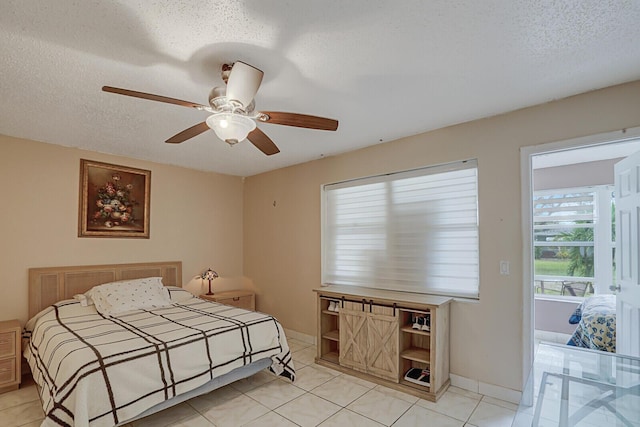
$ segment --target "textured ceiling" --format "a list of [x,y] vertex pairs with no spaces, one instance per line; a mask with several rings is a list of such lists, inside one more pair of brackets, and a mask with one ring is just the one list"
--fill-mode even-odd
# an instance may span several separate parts
[[[316,1],[291,0],[195,1],[3,0],[0,4],[0,134],[229,174],[246,176],[331,155],[640,78],[640,1],[519,0],[381,1],[372,0]],[[335,118],[341,121],[337,133],[265,124],[258,125],[282,150],[269,158],[246,141],[231,148],[209,131],[179,145],[164,144],[165,139],[205,119],[207,112],[101,92],[104,84],[206,104],[210,88],[221,85],[220,65],[240,59],[266,72],[256,99],[256,110],[289,111]]]

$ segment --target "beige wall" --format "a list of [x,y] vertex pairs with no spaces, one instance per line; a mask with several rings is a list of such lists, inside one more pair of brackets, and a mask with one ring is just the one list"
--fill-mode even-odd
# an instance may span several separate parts
[[[254,284],[258,293],[258,309],[274,314],[287,328],[315,336],[316,322],[313,288],[320,286],[321,261],[320,246],[320,188],[322,184],[358,177],[472,158],[478,158],[479,170],[480,259],[480,303],[453,303],[451,322],[451,372],[460,376],[517,390],[521,390],[522,366],[522,318],[523,306],[520,165],[520,147],[567,139],[640,125],[640,81],[589,93],[495,117],[458,125],[340,155],[247,178],[244,191],[244,273]],[[511,264],[511,276],[500,276],[499,260],[508,260]]]
[[[0,136],[0,179],[3,204],[0,217],[0,233],[2,244],[0,251],[0,270],[3,274],[0,283],[0,319],[18,318],[23,322],[27,320],[27,268],[32,267],[179,260],[183,261],[183,282],[191,291],[200,292],[200,280],[190,280],[205,268],[211,266],[223,277],[213,282],[217,289],[247,285],[242,276],[242,213],[243,207],[241,178],[135,160],[4,136]],[[79,171],[81,158],[151,170],[150,239],[77,238]]]

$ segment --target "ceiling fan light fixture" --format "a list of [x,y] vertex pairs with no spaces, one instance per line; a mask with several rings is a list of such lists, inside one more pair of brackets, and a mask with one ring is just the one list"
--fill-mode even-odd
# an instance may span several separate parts
[[209,116],[206,120],[207,125],[212,129],[213,129],[218,138],[232,145],[233,145],[247,138],[248,134],[256,128],[256,124],[255,121],[248,117],[237,114],[229,113],[220,113]]

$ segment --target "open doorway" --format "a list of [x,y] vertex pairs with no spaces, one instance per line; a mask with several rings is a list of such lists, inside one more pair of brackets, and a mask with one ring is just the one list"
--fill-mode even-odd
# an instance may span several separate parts
[[615,282],[615,235],[614,164],[636,149],[640,149],[640,141],[608,144],[606,152],[602,146],[572,149],[558,153],[545,153],[534,156],[532,160],[533,218],[532,234],[533,238],[534,338],[536,342],[550,342],[562,344],[569,342],[576,326],[572,317],[580,304],[590,297],[613,293],[609,288]]
[[615,242],[613,185],[614,181],[613,165],[623,158],[640,150],[640,128],[622,131],[531,147],[526,147],[521,150],[522,170],[524,265],[523,272],[524,297],[523,346],[523,362],[524,372],[530,366],[536,342],[544,341],[567,344],[576,326],[568,322],[579,304],[590,296],[611,293],[609,287],[614,286],[615,268],[614,256]]

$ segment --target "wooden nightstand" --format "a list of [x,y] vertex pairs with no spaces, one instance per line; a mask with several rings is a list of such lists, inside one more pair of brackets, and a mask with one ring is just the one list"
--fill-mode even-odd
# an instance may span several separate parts
[[18,389],[21,381],[21,326],[18,320],[0,321],[0,393]]
[[200,295],[199,297],[203,299],[220,303],[237,307],[255,311],[255,292],[248,290],[238,290],[234,291],[231,291],[215,293],[214,295]]

